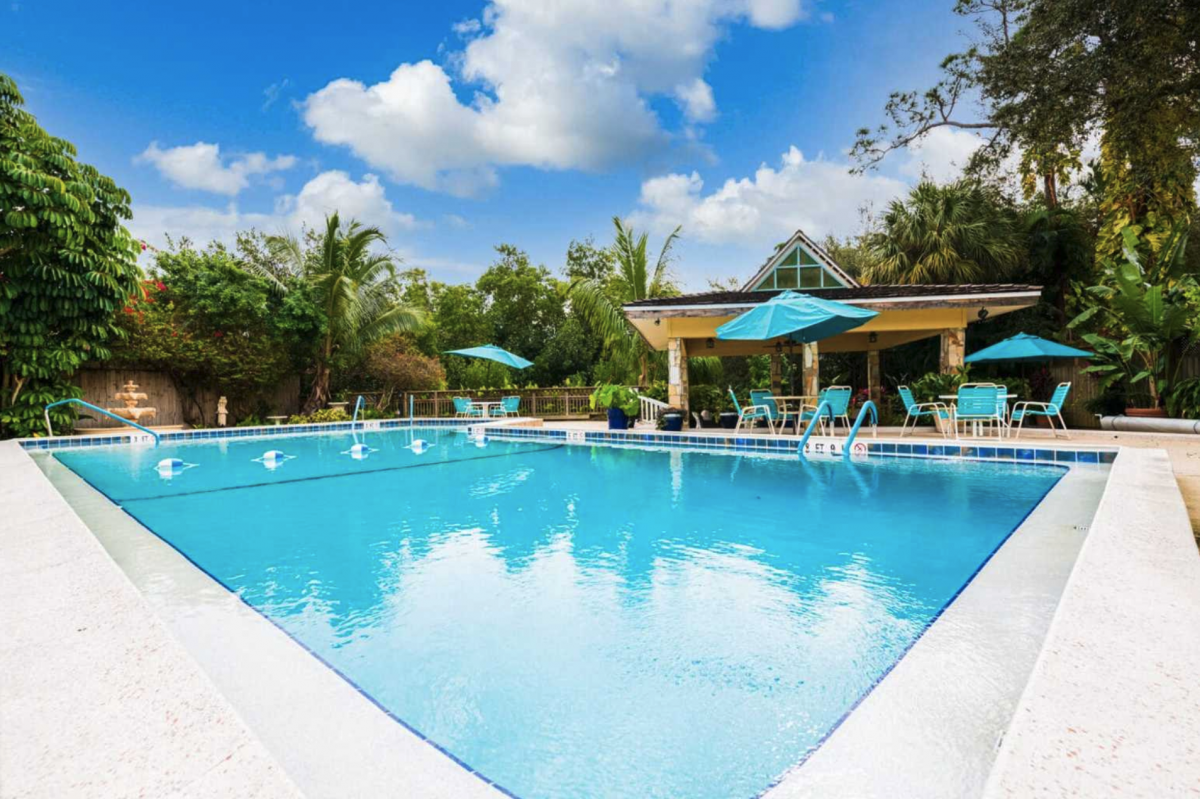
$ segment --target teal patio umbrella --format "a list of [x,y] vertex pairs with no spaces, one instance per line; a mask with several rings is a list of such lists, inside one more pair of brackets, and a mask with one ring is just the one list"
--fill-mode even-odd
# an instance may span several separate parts
[[488,360],[519,369],[523,369],[533,366],[532,362],[496,346],[488,344],[476,347],[447,351],[447,354],[456,354],[461,356]]
[[717,328],[717,338],[724,340],[769,340],[783,337],[798,343],[811,343],[825,339],[858,327],[876,316],[878,312],[793,291],[784,291],[776,296]]
[[1031,362],[1044,361],[1059,358],[1091,358],[1093,353],[1068,346],[1029,334],[1020,333],[964,358],[964,363],[1019,362]]

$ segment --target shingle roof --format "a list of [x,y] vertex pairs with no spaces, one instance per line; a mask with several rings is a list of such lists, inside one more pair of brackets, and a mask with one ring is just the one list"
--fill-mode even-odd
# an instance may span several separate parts
[[[967,284],[945,285],[885,285],[880,284],[849,288],[825,289],[812,292],[814,296],[838,301],[857,300],[882,300],[898,298],[986,295],[1033,292],[1041,292],[1042,286],[1022,284]],[[719,291],[698,293],[666,298],[648,299],[625,304],[625,308],[682,306],[689,305],[758,304],[778,295],[778,290],[766,291]]]

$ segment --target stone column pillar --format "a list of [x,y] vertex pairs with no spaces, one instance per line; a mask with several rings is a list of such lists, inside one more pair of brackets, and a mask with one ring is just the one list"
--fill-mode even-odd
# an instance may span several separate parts
[[684,427],[690,426],[690,415],[688,405],[688,383],[687,356],[685,342],[682,338],[673,337],[668,339],[668,405],[684,410]]
[[782,355],[773,352],[770,356],[770,386],[772,394],[778,395],[781,394],[782,360]]
[[940,351],[939,368],[941,373],[945,374],[962,368],[964,364],[966,328],[944,329],[940,336]]
[[802,379],[802,394],[816,396],[819,392],[819,350],[816,342],[803,344],[802,349],[803,372]]
[[880,351],[876,349],[867,351],[867,386],[869,393],[869,397],[878,407],[881,402],[882,392],[882,378],[880,366]]

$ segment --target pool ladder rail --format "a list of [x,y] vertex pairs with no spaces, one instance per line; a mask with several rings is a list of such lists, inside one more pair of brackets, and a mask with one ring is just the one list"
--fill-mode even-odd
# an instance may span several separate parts
[[132,427],[151,436],[156,447],[160,444],[160,435],[156,432],[133,421],[119,416],[97,406],[77,398],[69,398],[48,404],[45,408],[44,413],[48,437],[54,438],[49,411],[53,408],[68,404],[76,404],[81,405],[93,411]]
[[[858,434],[868,411],[871,415],[871,423],[873,435],[877,437],[878,417],[878,412],[874,402],[869,400],[863,404],[849,433],[843,448],[843,457],[849,460],[854,441]],[[801,439],[798,446],[798,453],[801,458],[805,458],[805,447],[813,432],[823,418],[824,412],[831,410],[827,401],[823,401],[818,406],[809,425]]]

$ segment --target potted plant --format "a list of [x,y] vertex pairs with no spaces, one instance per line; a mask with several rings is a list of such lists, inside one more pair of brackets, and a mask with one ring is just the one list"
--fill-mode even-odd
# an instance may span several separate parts
[[1139,417],[1165,417],[1164,399],[1178,378],[1184,352],[1197,341],[1198,331],[1194,325],[1196,282],[1186,271],[1182,256],[1185,239],[1182,230],[1173,231],[1170,238],[1163,246],[1153,270],[1143,268],[1137,249],[1139,243],[1134,228],[1122,229],[1124,259],[1120,264],[1105,259],[1105,283],[1087,290],[1099,301],[1075,317],[1068,325],[1071,329],[1098,315],[1105,321],[1100,330],[1082,336],[1095,350],[1092,364],[1083,372],[1097,374],[1102,392],[1119,384],[1123,385],[1132,404],[1125,409],[1125,415]]
[[632,419],[636,418],[640,404],[638,396],[632,389],[620,384],[605,384],[597,387],[589,399],[589,405],[594,410],[607,409],[608,428],[614,430],[623,430],[628,428]]
[[682,431],[684,416],[684,411],[678,408],[668,407],[660,415],[658,425],[658,429],[669,432],[678,432]]

